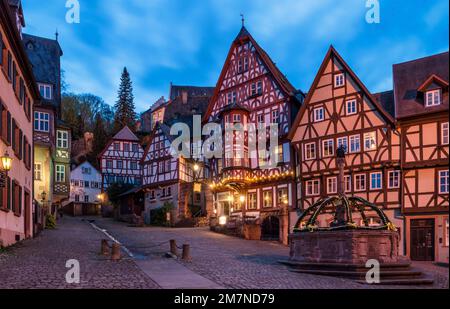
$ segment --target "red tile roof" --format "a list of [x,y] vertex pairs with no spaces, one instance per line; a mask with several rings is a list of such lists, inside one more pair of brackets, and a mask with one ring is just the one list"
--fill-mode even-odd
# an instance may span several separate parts
[[425,107],[424,102],[423,93],[418,90],[433,75],[448,83],[449,79],[449,51],[443,53],[403,63],[397,64],[393,66],[394,90],[396,113],[397,119],[444,111],[448,111],[449,107],[448,92],[448,86],[444,86],[443,97],[443,101],[441,105],[432,107]]

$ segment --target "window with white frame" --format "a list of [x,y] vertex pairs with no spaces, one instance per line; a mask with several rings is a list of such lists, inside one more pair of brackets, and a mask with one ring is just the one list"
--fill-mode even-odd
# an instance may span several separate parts
[[330,194],[336,194],[337,192],[337,177],[329,177],[331,178],[327,178],[327,193]]
[[236,123],[240,123],[241,121],[241,115],[239,114],[234,114],[233,117],[233,122]]
[[341,87],[345,85],[345,77],[343,73],[339,73],[341,74],[336,74],[334,77],[334,86],[337,87]]
[[323,141],[323,147],[322,149],[323,153],[323,157],[327,157],[335,155],[334,154],[334,140],[332,139],[327,140]]
[[38,83],[38,86],[41,97],[45,99],[50,100],[53,98],[52,91],[52,85],[48,84]]
[[360,136],[358,135],[353,135],[355,136],[350,136],[350,143],[349,152],[352,153],[356,153],[361,151],[360,138]]
[[376,150],[377,147],[376,142],[376,132],[370,132],[364,134],[364,150],[367,151]]
[[123,144],[124,150],[125,152],[129,152],[130,150],[130,144],[129,143],[125,143]]
[[436,90],[427,91],[425,95],[426,99],[426,107],[441,105],[441,90],[439,89],[434,89]]
[[68,133],[69,132],[65,131],[58,130],[57,133],[57,147],[60,148],[67,149],[68,147],[68,140],[69,138]]
[[311,160],[316,158],[316,143],[307,143],[309,144],[305,144],[305,151],[304,156],[305,154],[305,160]]
[[348,176],[344,176],[344,182],[345,188],[345,192],[350,192],[352,191],[351,176],[347,175]]
[[277,110],[273,111],[272,112],[272,123],[274,124],[278,124],[279,122],[279,111]]
[[388,188],[399,188],[400,186],[400,171],[396,170],[397,171],[389,171],[388,174]]
[[366,190],[366,175],[364,174],[357,174],[359,175],[355,175],[355,191],[362,191]]
[[449,122],[446,122],[441,124],[441,143],[444,145],[448,145],[449,143]]
[[56,182],[63,183],[61,182],[65,182],[66,178],[66,169],[65,165],[56,165]]
[[346,115],[352,115],[357,113],[357,102],[354,98],[353,100],[348,100],[346,103]]
[[370,173],[371,180],[370,183],[370,189],[373,190],[378,190],[382,189],[382,173],[380,172]]
[[264,114],[258,114],[257,117],[257,122],[259,123],[263,123],[265,122],[264,118]]
[[253,210],[257,209],[257,194],[255,193],[248,193],[248,208],[249,210]]
[[270,191],[264,191],[263,194],[263,207],[266,208],[272,208],[273,206],[273,193],[270,189]]
[[449,170],[445,170],[443,171],[439,171],[439,193],[442,194],[448,194],[449,192]]
[[341,138],[337,138],[337,148],[339,148],[343,147],[346,153],[348,150],[348,138],[346,137],[339,137]]
[[35,117],[34,122],[34,127],[35,131],[45,132],[49,132],[49,123],[50,117],[49,113],[37,112],[34,113]]
[[312,196],[319,195],[320,193],[320,181],[318,180],[308,180],[310,181],[306,181],[306,195],[308,196]]
[[318,107],[320,108],[315,108],[313,112],[314,116],[314,122],[319,122],[324,120],[324,108],[322,107]]
[[34,180],[40,181],[41,179],[42,181],[42,163],[38,162],[37,161],[34,165]]

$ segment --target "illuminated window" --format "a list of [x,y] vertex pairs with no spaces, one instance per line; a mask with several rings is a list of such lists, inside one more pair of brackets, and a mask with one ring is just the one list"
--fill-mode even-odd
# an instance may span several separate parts
[[42,163],[38,162],[37,161],[34,165],[34,180],[40,181],[41,179],[42,181]]
[[305,145],[305,151],[304,156],[305,154],[305,160],[311,160],[316,158],[316,144],[314,143],[310,143]]
[[272,191],[264,191],[263,194],[263,207],[266,208],[272,208],[273,206],[273,195]]
[[331,140],[327,140],[323,141],[323,156],[326,157],[333,156],[334,154],[334,140],[330,139]]
[[376,142],[376,132],[370,132],[364,134],[364,150],[368,151],[375,150],[376,150],[377,147]]
[[249,210],[253,210],[257,209],[257,194],[255,193],[249,193],[248,196],[248,208]]

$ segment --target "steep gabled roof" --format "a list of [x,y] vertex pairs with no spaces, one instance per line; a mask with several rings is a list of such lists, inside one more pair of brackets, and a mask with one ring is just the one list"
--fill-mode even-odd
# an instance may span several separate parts
[[318,84],[323,73],[329,61],[334,57],[338,60],[345,70],[355,82],[362,90],[370,101],[371,103],[375,105],[380,113],[389,123],[394,124],[395,120],[382,105],[380,102],[375,99],[375,98],[357,76],[350,67],[339,54],[332,45],[330,47],[316,75],[312,85],[298,114],[288,135],[288,140],[293,138],[303,116]]
[[124,140],[135,141],[139,141],[139,139],[137,137],[131,130],[128,126],[126,126],[116,134],[112,139],[115,140]]
[[425,85],[432,80],[440,81],[448,92],[449,72],[449,51],[442,53],[410,61],[393,65],[394,90],[397,118],[399,119],[407,117],[427,114],[431,112],[437,112],[449,110],[449,104],[448,95],[444,96],[443,104],[431,107],[425,107],[424,102],[422,90]]
[[[211,112],[214,104],[217,98],[220,91],[220,86],[224,79],[229,66],[231,57],[234,50],[238,45],[244,43],[242,42],[250,41],[254,47],[257,53],[268,70],[274,77],[277,83],[284,92],[289,96],[296,97],[298,92],[281,72],[276,65],[269,56],[264,50],[256,41],[245,27],[243,26],[235,39],[232,44],[230,48],[224,65],[215,88],[215,90],[207,110],[204,116],[204,121],[207,121],[207,118]],[[293,100],[297,102],[297,100]]]

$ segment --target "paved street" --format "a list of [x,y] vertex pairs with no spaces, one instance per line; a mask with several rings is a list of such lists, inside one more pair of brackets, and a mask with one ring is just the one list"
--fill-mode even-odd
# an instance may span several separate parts
[[[94,228],[86,221],[65,217],[56,231],[46,231],[36,239],[25,242],[0,254],[0,288],[162,288],[240,288],[273,289],[283,288],[294,289],[330,289],[335,288],[348,289],[375,288],[371,286],[360,285],[350,280],[302,274],[291,273],[285,266],[277,264],[277,260],[286,259],[288,255],[288,248],[277,243],[270,242],[250,241],[214,233],[206,229],[135,228],[109,219],[95,218],[95,224],[105,230],[129,249],[134,257],[134,261],[123,252],[124,259],[120,262],[112,262],[98,255],[100,239],[108,237]],[[191,245],[192,262],[185,263],[162,257],[169,249],[169,239],[176,239],[179,246],[186,243]],[[435,278],[436,283],[432,288],[448,287],[448,268],[438,267],[428,263],[419,263],[415,265],[425,270]],[[69,259],[76,259],[80,261],[81,269],[81,285],[70,285],[65,282],[65,262]]]
[[[203,276],[227,288],[278,289],[282,288],[295,289],[323,289],[338,288],[347,289],[374,288],[371,286],[361,285],[349,280],[336,278],[294,273],[289,271],[286,267],[278,264],[278,260],[286,259],[289,254],[289,249],[281,244],[271,242],[249,241],[210,232],[208,229],[135,228],[130,227],[124,228],[125,224],[106,219],[97,219],[97,224],[106,229],[123,243],[133,252],[142,258],[158,259],[169,250],[168,240],[176,239],[179,247],[185,243],[191,245],[192,263],[182,263],[190,269]],[[448,287],[448,268],[438,267],[427,263],[419,266],[433,274],[436,284],[432,288]],[[398,287],[386,286],[382,288],[413,288],[411,287]]]
[[[125,259],[119,262],[112,262],[99,255],[100,241],[104,237],[102,233],[96,231],[86,222],[76,219],[66,217],[59,223],[57,231],[45,231],[35,239],[26,241],[0,254],[0,289],[21,288],[57,289],[62,288],[92,288],[97,289],[106,288],[117,289],[140,288],[159,288],[157,284],[148,278],[136,265],[132,259]],[[80,263],[80,284],[71,285],[66,283],[65,276],[68,270],[65,265],[68,259],[77,259]]]

